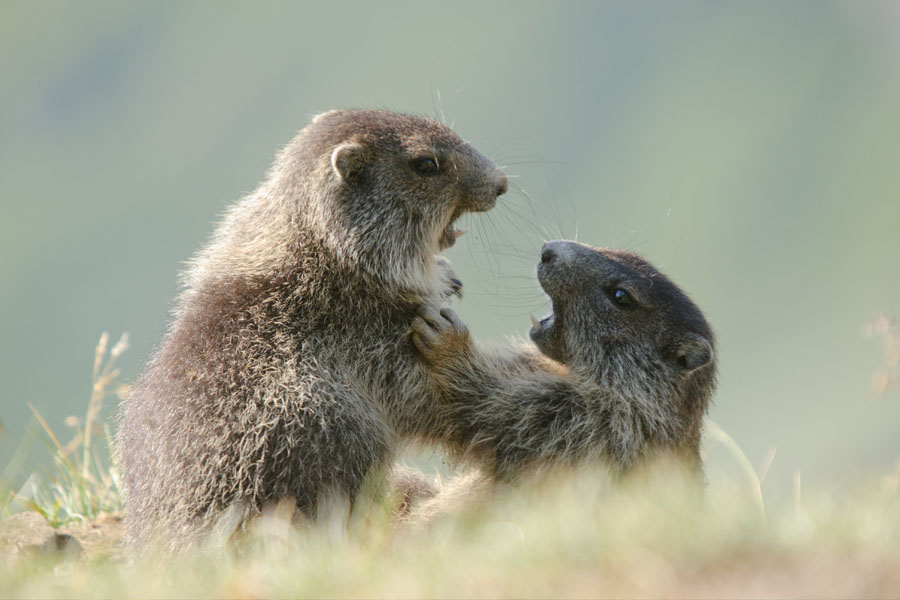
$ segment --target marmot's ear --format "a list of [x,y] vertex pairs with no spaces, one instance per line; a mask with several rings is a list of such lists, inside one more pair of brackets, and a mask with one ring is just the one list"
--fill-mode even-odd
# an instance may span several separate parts
[[714,351],[712,345],[709,340],[702,336],[694,333],[688,333],[674,344],[670,349],[670,355],[677,366],[687,373],[691,372],[704,366],[711,362],[714,357]]
[[337,114],[341,112],[339,109],[333,109],[316,115],[312,118],[311,123],[317,123],[321,119],[328,116]]
[[362,170],[364,163],[364,149],[362,145],[353,142],[349,142],[339,145],[333,152],[331,158],[332,168],[340,179],[344,181],[349,181],[356,177]]

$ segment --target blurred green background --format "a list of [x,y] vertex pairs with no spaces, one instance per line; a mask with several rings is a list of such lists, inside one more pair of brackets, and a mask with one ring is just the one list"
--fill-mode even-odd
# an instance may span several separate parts
[[[900,9],[896,3],[628,3],[574,2],[442,3],[4,2],[0,4],[0,375],[2,386],[0,465],[10,462],[31,420],[29,401],[55,426],[86,408],[94,346],[101,332],[131,332],[132,347],[121,360],[125,376],[132,379],[165,331],[181,265],[205,240],[225,206],[256,186],[277,150],[316,113],[336,107],[382,107],[442,117],[475,146],[504,166],[515,186],[492,213],[467,217],[468,236],[448,253],[468,290],[458,310],[479,338],[492,341],[527,332],[529,311],[542,315],[547,306],[533,275],[542,240],[563,237],[640,251],[687,290],[708,315],[720,338],[720,387],[711,417],[733,436],[756,465],[778,447],[766,492],[786,490],[799,470],[804,482],[837,488],[861,474],[894,469],[900,457],[900,396],[873,394],[872,375],[884,364],[880,342],[863,336],[863,327],[880,310],[900,311],[900,164]],[[33,443],[20,451],[6,475],[18,480],[40,459]],[[730,468],[727,454],[711,449],[711,478]]]

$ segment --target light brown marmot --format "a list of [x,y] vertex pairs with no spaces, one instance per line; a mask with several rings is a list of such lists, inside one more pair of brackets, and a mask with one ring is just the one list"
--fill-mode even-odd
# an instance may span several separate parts
[[279,154],[266,179],[252,193],[231,207],[210,241],[191,261],[170,329],[137,382],[121,413],[118,449],[125,490],[129,542],[159,541],[172,547],[185,546],[229,507],[238,506],[248,516],[275,502],[291,499],[311,519],[324,495],[338,494],[352,502],[367,472],[389,464],[399,438],[441,441],[447,431],[435,397],[440,392],[405,335],[420,306],[439,306],[457,287],[446,261],[435,255],[456,241],[455,221],[466,212],[489,210],[508,186],[501,170],[445,126],[430,119],[375,110],[345,110],[320,114]]
[[413,340],[446,390],[447,411],[451,414],[453,445],[481,458],[489,478],[511,480],[532,467],[594,459],[604,460],[619,475],[661,454],[685,460],[691,471],[703,472],[699,451],[702,425],[715,385],[714,334],[700,310],[677,286],[641,257],[628,251],[596,248],[570,241],[555,241],[544,244],[537,279],[552,301],[552,315],[535,322],[529,334],[542,355],[528,349],[485,351],[473,346],[466,327],[452,310],[426,307],[413,326]]

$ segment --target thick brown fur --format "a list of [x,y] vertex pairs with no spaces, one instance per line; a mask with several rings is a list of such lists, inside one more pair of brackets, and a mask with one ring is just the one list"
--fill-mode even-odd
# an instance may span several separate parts
[[138,380],[121,414],[118,449],[125,490],[128,536],[133,545],[157,540],[173,548],[186,545],[232,506],[249,515],[289,498],[311,519],[325,495],[339,495],[352,502],[368,471],[389,465],[399,438],[446,441],[446,428],[435,398],[440,391],[411,346],[406,333],[420,306],[440,306],[459,286],[439,252],[455,241],[453,222],[465,212],[487,210],[508,187],[504,173],[445,126],[430,119],[375,110],[332,111],[317,117],[279,154],[269,174],[255,191],[231,207],[210,241],[191,261],[170,330]]
[[553,304],[553,314],[533,326],[530,335],[542,355],[527,348],[487,351],[473,346],[466,327],[451,310],[426,307],[414,325],[414,342],[446,389],[455,445],[481,458],[488,475],[498,480],[512,480],[528,469],[559,463],[569,464],[596,459],[607,462],[614,474],[623,474],[658,457],[675,457],[687,465],[689,472],[702,473],[700,449],[702,422],[715,386],[714,334],[700,310],[675,284],[636,254],[622,250],[600,249],[565,240],[545,244],[537,277]]

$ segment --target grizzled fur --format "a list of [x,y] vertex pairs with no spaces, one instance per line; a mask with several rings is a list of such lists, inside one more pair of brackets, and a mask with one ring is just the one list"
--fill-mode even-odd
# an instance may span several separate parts
[[533,326],[530,335],[543,356],[526,350],[485,352],[472,346],[465,326],[451,310],[426,308],[414,325],[414,342],[445,386],[456,426],[452,435],[457,445],[482,456],[491,477],[511,480],[528,467],[595,458],[605,460],[616,473],[623,473],[657,455],[677,456],[698,472],[703,471],[699,452],[702,424],[715,384],[714,334],[700,311],[676,285],[638,255],[626,251],[595,248],[570,241],[556,241],[545,244],[537,277],[553,304],[553,313]]
[[508,185],[502,172],[445,126],[430,119],[373,110],[327,112],[314,119],[278,156],[268,176],[255,191],[231,207],[210,241],[190,263],[171,327],[137,383],[122,412],[118,448],[125,487],[128,535],[132,544],[156,540],[181,547],[210,526],[227,508],[238,506],[248,516],[270,504],[290,498],[310,518],[325,495],[339,495],[352,501],[368,471],[389,464],[399,437],[439,440],[446,434],[434,400],[439,391],[407,340],[408,327],[421,305],[440,306],[457,285],[445,259],[435,255],[456,240],[452,223],[465,212],[490,209]]

